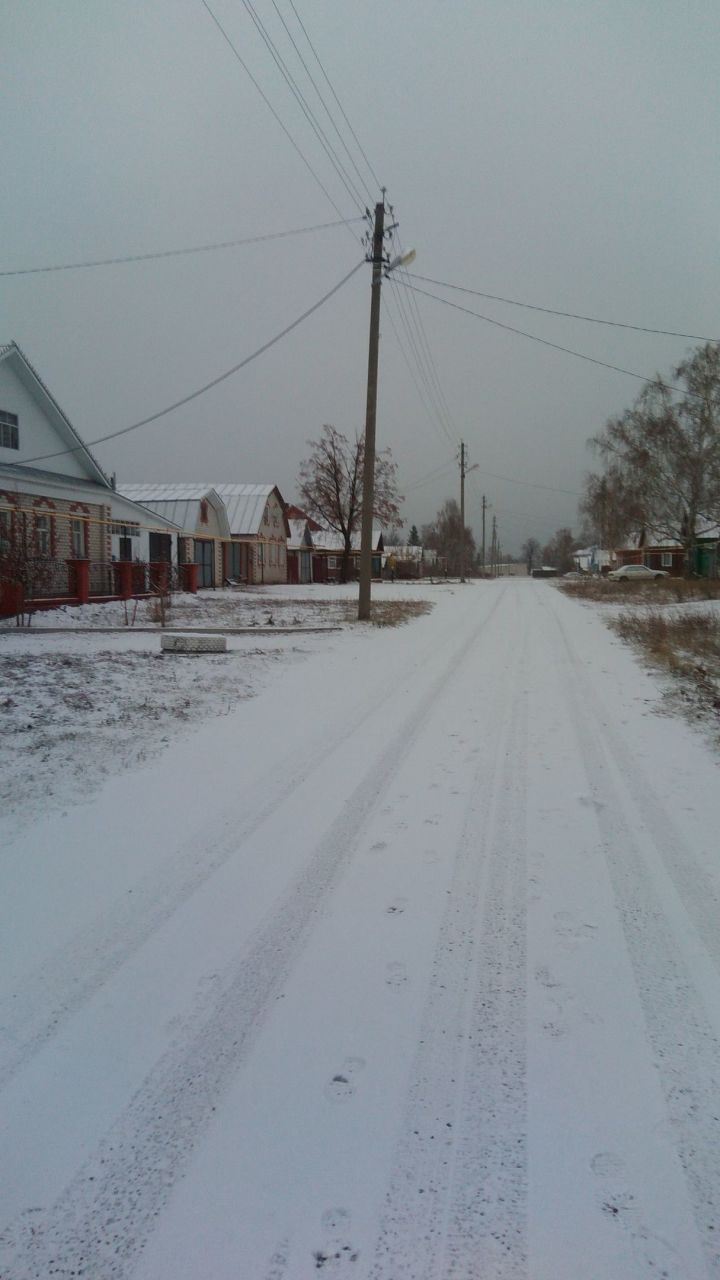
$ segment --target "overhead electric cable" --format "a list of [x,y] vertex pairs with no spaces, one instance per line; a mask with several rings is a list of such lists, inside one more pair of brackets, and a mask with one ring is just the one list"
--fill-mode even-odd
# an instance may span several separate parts
[[404,487],[406,494],[414,491],[430,483],[435,480],[439,480],[442,476],[456,469],[457,463],[454,457],[451,461],[447,462],[436,468],[432,472],[418,480]]
[[250,16],[281,74],[294,96],[349,195],[354,200],[362,211],[366,203],[341,161],[336,151],[316,117],[263,22],[258,15],[252,0],[243,0],[243,5]]
[[[453,438],[457,438],[458,434],[439,375],[436,362],[430,345],[421,311],[416,298],[411,292],[409,296],[411,317],[418,336],[420,347],[424,354],[431,380],[435,389],[439,403],[442,409],[444,420],[449,425],[449,433]],[[401,247],[395,232],[396,253],[400,255]],[[403,268],[397,268],[398,280],[402,282]]]
[[[456,439],[458,434],[452,416],[440,379],[437,367],[429,341],[421,311],[416,298],[410,293],[409,298],[410,310],[414,326],[417,332],[420,346],[426,360],[431,380],[435,388],[438,400],[441,407],[444,420],[449,425],[449,435]],[[402,248],[398,234],[397,229],[393,228],[392,236],[397,257],[401,256]],[[400,280],[407,270],[400,265],[396,270]]]
[[23,465],[47,460],[70,453],[79,452],[92,446],[126,435],[152,423],[194,400],[229,378],[268,350],[297,327],[338,292],[365,263],[363,259],[358,263],[331,289],[280,332],[231,368],[194,391],[164,408],[133,424],[72,448],[23,460]]
[[328,76],[318,53],[298,12],[294,0],[289,0],[290,5],[310,47],[321,71],[364,161],[378,190],[382,190],[382,184],[377,176],[359,139]]
[[[387,294],[383,294],[382,299],[382,305],[392,327],[399,349],[424,409],[433,428],[437,432],[438,423],[445,430],[442,420],[438,417],[436,409],[432,408],[426,395],[421,388],[417,375],[409,357],[392,313]],[[444,443],[444,439],[438,432],[438,436]]]
[[352,154],[316,81],[278,5],[277,0],[272,0],[273,7],[288,36],[305,71],[317,95],[358,179],[366,194],[371,205],[374,203],[374,197]]
[[413,279],[456,291],[514,306],[564,318],[568,318],[590,323],[657,335],[674,337],[703,342],[719,342],[719,338],[710,338],[699,335],[637,325],[593,317],[577,313],[572,313],[524,302],[435,279],[412,272],[405,272]]
[[295,150],[341,220],[346,222],[340,209],[283,121],[237,49],[231,38],[214,13],[207,0],[200,0],[237,60]]
[[450,443],[454,443],[452,433],[447,424],[444,417],[442,407],[438,400],[418,345],[418,341],[411,324],[405,299],[402,292],[392,287],[394,283],[392,273],[389,278],[391,286],[391,296],[397,304],[398,316],[408,342],[408,346],[428,400],[443,434]]
[[499,328],[590,363],[634,378],[648,384],[659,386],[668,391],[674,391],[682,395],[688,395],[702,399],[702,394],[667,383],[657,378],[651,378],[576,351],[508,325],[425,290],[419,288],[403,280],[404,287]]
[[571,491],[566,489],[547,485],[537,482],[530,482],[492,472],[487,470],[482,466],[478,466],[475,476],[475,481],[479,483],[479,476],[485,476],[494,479],[526,487],[540,489],[563,494],[578,498],[583,496],[575,491]]
[[82,269],[138,262],[220,250],[281,239],[364,221],[363,217],[358,215],[349,219],[342,219],[284,231],[268,233],[227,241],[175,249],[62,264],[19,269],[0,270],[0,277],[4,277]]

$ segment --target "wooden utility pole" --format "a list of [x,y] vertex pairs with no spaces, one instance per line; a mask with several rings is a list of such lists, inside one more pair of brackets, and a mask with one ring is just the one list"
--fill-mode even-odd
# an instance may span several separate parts
[[381,288],[383,267],[384,215],[385,211],[384,200],[376,204],[373,240],[371,300],[365,434],[364,443],[363,497],[362,507],[358,618],[362,621],[369,621],[370,615],[372,564],[372,539],[374,496],[375,450]]
[[461,520],[460,543],[460,579],[461,583],[465,583],[465,475],[465,445],[461,440],[460,449],[460,516]]
[[487,506],[486,497],[483,493],[482,500],[482,571],[483,577],[485,576],[486,564],[486,512]]
[[496,577],[496,559],[497,537],[497,521],[496,516],[493,516],[492,538],[491,549],[491,576]]

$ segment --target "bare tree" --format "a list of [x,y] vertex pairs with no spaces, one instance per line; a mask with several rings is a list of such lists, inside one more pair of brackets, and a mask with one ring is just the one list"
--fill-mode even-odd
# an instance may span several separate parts
[[[5,519],[0,527],[0,581],[12,590],[17,626],[22,625],[26,618],[29,626],[33,615],[30,602],[39,592],[52,586],[57,570],[57,561],[49,554],[38,547],[28,529],[24,513],[18,512]],[[3,512],[3,516],[11,515]]]
[[542,550],[543,563],[553,567],[560,573],[571,571],[574,567],[573,553],[577,548],[577,542],[568,526],[557,530],[550,541]]
[[[364,442],[358,434],[351,441],[333,426],[325,425],[319,440],[308,441],[312,454],[300,465],[299,488],[305,508],[325,526],[339,534],[343,541],[341,577],[343,582],[347,581],[352,541],[360,527],[362,507],[362,485],[364,461]],[[403,500],[397,491],[396,466],[389,448],[376,454],[373,515],[384,525],[401,525],[400,504]]]
[[529,537],[522,546],[522,556],[527,566],[528,574],[532,573],[533,568],[539,565],[540,559],[541,546],[538,540],[533,537]]
[[613,420],[591,441],[607,464],[605,473],[587,495],[594,511],[601,511],[608,498],[613,517],[628,517],[627,498],[631,498],[638,524],[652,531],[653,537],[672,539],[683,546],[686,572],[692,572],[699,523],[703,518],[712,521],[720,520],[720,347],[710,342],[697,349],[673,371],[673,383],[681,387],[680,400],[674,399],[674,392],[660,380],[645,387],[632,408]]
[[[461,572],[461,534],[462,526],[459,504],[453,499],[447,499],[432,523],[422,527],[422,544],[427,547],[436,551],[446,559],[449,572],[454,576]],[[465,526],[465,551],[466,563],[473,563],[476,556],[475,540],[471,528]]]

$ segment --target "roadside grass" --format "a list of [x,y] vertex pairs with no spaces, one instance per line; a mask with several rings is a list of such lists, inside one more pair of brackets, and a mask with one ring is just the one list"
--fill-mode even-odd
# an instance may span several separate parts
[[715,612],[679,611],[666,612],[656,607],[641,609],[627,609],[609,622],[622,639],[632,644],[647,658],[654,668],[673,677],[673,684],[669,699],[690,719],[703,721],[720,730],[720,616]]
[[589,577],[584,579],[557,580],[557,584],[564,593],[576,599],[617,604],[631,601],[641,603],[681,603],[692,601],[712,600],[720,598],[720,579],[689,579],[672,577],[641,582],[623,582],[610,580],[606,578]]
[[[371,604],[371,624],[380,627],[392,627],[402,625],[414,619],[430,612],[434,606],[432,602],[423,600],[390,600],[382,601],[374,600]],[[348,622],[357,621],[357,604],[353,602],[346,605],[344,620]]]

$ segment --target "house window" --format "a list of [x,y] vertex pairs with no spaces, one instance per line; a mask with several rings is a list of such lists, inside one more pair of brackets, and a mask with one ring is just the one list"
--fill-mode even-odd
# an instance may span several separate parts
[[337,565],[337,558],[334,556],[328,556],[328,569],[336,569]]
[[49,556],[51,548],[50,537],[50,517],[46,515],[36,515],[35,520],[35,540],[37,553],[42,556]]
[[18,419],[17,415],[10,413],[6,411],[0,410],[0,447],[17,450],[19,447],[19,438]]
[[12,535],[12,513],[8,510],[0,510],[0,557],[8,555],[11,549]]
[[661,552],[661,568],[671,568],[673,563],[672,558],[672,553],[668,552]]
[[74,559],[87,558],[87,521],[73,517],[70,522],[70,534],[71,554]]

